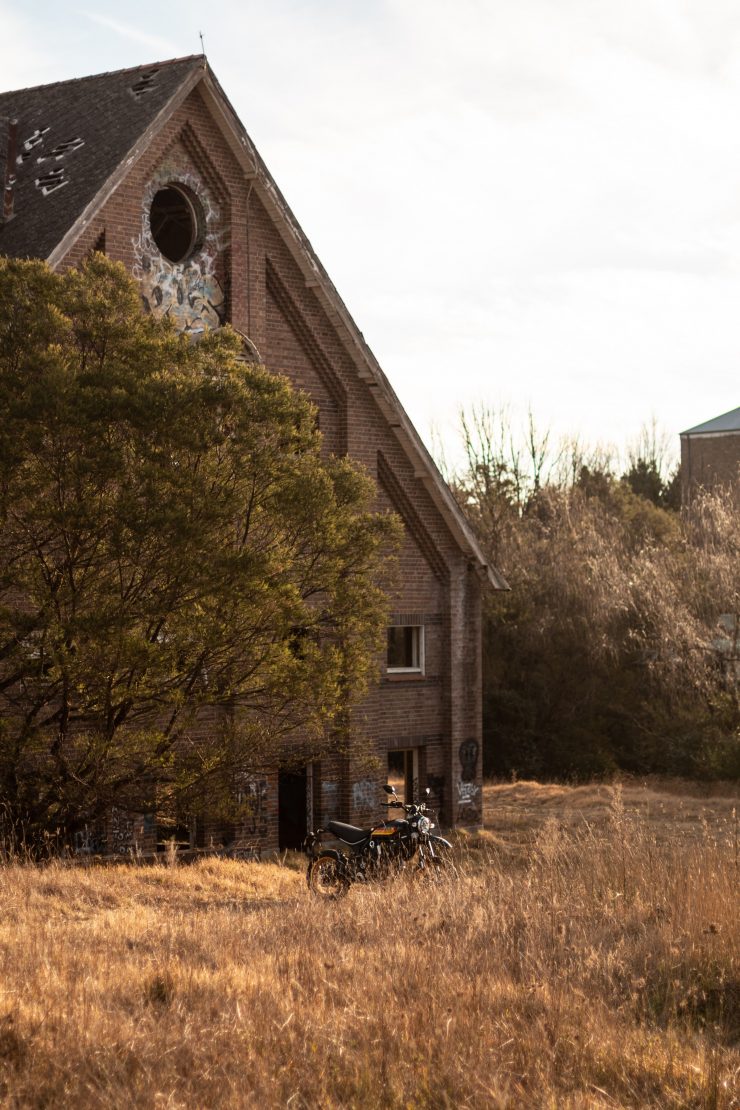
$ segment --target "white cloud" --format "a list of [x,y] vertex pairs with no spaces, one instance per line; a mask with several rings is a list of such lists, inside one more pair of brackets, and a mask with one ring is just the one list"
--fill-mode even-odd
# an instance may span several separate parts
[[178,52],[178,45],[170,39],[165,38],[143,31],[137,26],[125,23],[105,15],[93,12],[86,11],[81,13],[87,18],[107,30],[111,31],[116,35],[144,46],[148,49],[160,53],[163,61],[165,57],[176,56]]

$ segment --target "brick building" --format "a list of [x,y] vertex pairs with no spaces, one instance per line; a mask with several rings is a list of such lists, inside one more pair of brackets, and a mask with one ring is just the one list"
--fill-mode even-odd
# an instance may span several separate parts
[[[372,737],[382,767],[377,773],[358,772],[351,755],[247,783],[252,816],[225,837],[255,853],[295,845],[309,827],[335,816],[361,825],[375,815],[387,772],[401,779],[408,795],[428,785],[445,824],[477,825],[481,818],[481,592],[507,586],[486,560],[457,505],[373,355],[202,55],[0,95],[0,172],[5,171],[0,254],[46,259],[54,269],[74,266],[95,248],[124,263],[139,283],[146,310],[173,318],[179,328],[194,334],[228,322],[243,335],[247,353],[307,392],[318,406],[326,450],[360,459],[377,479],[377,506],[398,513],[406,529],[401,555],[401,587],[391,600],[392,614],[382,678],[353,716],[357,733]],[[104,843],[124,851],[132,842],[148,848],[155,838],[152,815],[116,813],[102,833]],[[191,835],[201,844],[224,834],[205,819]]]
[[682,500],[684,505],[688,505],[694,492],[699,488],[710,489],[719,485],[740,489],[740,407],[681,433]]

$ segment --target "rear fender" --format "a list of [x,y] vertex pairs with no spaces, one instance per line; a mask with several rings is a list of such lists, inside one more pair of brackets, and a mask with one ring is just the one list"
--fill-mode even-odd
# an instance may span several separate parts
[[324,851],[321,841],[325,833],[324,829],[319,828],[316,832],[311,832],[307,834],[302,846],[305,854],[312,858],[320,852]]
[[328,857],[336,861],[338,865],[338,871],[349,881],[353,880],[347,869],[347,857],[342,853],[334,849],[324,848],[319,844],[316,850],[312,852],[308,851],[309,859],[307,870],[307,878],[310,887],[311,881],[311,872],[315,861],[320,858]]
[[347,857],[342,853],[334,849],[322,848],[314,854],[317,855],[330,857],[341,863],[345,863]]

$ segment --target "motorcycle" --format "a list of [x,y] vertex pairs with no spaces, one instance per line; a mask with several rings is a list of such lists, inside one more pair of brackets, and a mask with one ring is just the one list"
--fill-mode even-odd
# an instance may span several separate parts
[[[401,803],[392,785],[385,785],[384,789],[391,797],[391,801],[381,804],[388,809],[403,809],[404,818],[387,820],[374,827],[364,829],[331,819],[325,828],[309,834],[304,844],[308,857],[307,882],[312,893],[327,900],[336,900],[346,895],[352,883],[377,881],[408,869],[427,875],[454,870],[452,862],[452,845],[448,840],[432,832],[436,825],[427,814],[427,803]],[[327,834],[341,842],[342,849],[327,847],[321,841]]]

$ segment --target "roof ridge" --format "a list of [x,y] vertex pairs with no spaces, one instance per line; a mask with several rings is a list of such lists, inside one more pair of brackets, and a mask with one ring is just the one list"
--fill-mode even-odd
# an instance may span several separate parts
[[48,89],[61,85],[79,84],[104,77],[110,77],[142,70],[150,70],[189,61],[202,60],[207,66],[207,56],[203,53],[199,53],[180,57],[156,61],[137,66],[127,67],[111,71],[106,71],[82,77],[70,78],[38,85],[12,89],[0,90],[0,97],[12,94],[29,92],[42,89]]

